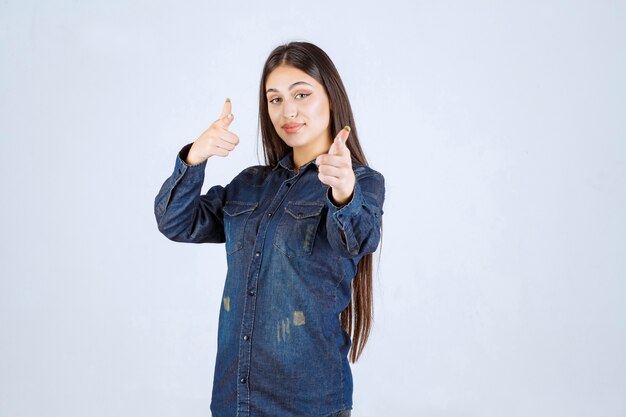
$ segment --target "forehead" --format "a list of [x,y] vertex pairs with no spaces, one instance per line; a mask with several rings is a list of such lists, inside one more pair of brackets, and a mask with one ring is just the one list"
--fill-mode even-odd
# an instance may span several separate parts
[[[297,68],[289,66],[280,66],[276,68],[268,75],[265,86],[266,90],[271,89],[275,89],[279,91],[287,91],[292,84],[299,81],[303,81],[311,85],[316,89],[322,86],[312,77],[305,72]],[[308,87],[303,84],[299,86]]]

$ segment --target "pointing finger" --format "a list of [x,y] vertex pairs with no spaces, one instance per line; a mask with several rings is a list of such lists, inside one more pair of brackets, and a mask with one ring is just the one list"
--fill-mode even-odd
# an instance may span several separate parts
[[329,154],[341,155],[349,151],[348,150],[346,143],[348,137],[351,130],[349,126],[345,126],[339,133],[335,138],[329,150]]
[[218,119],[221,123],[222,127],[226,128],[227,129],[232,122],[234,117],[232,113],[232,104],[230,100],[230,98],[227,98],[223,106],[223,108],[221,113]]
[[227,115],[231,113],[232,109],[232,104],[230,100],[230,98],[226,98],[222,111],[219,117],[219,119],[221,119],[227,116]]

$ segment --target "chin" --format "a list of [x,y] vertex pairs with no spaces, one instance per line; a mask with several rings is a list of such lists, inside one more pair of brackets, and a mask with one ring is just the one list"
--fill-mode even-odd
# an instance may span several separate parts
[[309,138],[294,137],[290,137],[282,140],[288,145],[294,147],[305,145],[309,142]]
[[308,140],[303,140],[301,141],[292,141],[292,143],[290,145],[292,148],[303,147],[309,144],[311,142]]

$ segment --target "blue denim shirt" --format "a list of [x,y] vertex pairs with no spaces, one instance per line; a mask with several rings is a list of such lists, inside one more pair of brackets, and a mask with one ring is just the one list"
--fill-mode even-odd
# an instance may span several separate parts
[[227,271],[220,310],[211,409],[213,417],[307,416],[324,417],[352,408],[353,381],[347,355],[351,345],[350,337],[340,326],[339,316],[351,299],[351,284],[361,256],[374,252],[378,247],[385,189],[383,175],[367,166],[353,163],[356,182],[351,202],[337,208],[330,199],[331,188],[319,180],[317,167],[313,159],[294,172],[292,150],[273,167],[258,165],[245,168],[226,186],[214,185],[202,196],[201,191],[208,161],[192,166],[184,162],[192,143],[188,143],[178,152],[173,173],[166,179],[154,201],[154,209],[159,231],[172,241],[198,243],[225,243]]

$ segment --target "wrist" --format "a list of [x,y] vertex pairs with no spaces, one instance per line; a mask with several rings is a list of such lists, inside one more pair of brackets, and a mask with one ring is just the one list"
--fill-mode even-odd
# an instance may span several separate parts
[[185,163],[188,165],[193,166],[199,165],[205,161],[206,160],[197,160],[189,157],[185,159]]
[[193,143],[188,149],[186,154],[183,154],[183,160],[187,165],[194,166],[202,164],[207,159],[199,158],[193,151]]
[[334,205],[338,207],[342,207],[349,203],[351,200],[353,196],[354,192],[354,189],[348,196],[344,197],[339,196],[335,197],[334,191],[331,191],[329,196],[331,201]]

